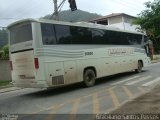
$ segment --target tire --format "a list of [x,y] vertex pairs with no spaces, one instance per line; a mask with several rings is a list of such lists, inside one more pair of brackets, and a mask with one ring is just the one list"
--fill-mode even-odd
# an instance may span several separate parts
[[92,69],[88,69],[86,70],[85,71],[83,77],[83,81],[85,86],[87,87],[91,87],[94,86],[96,78],[95,73]]
[[142,68],[143,66],[141,61],[138,61],[138,65],[136,70],[135,68],[135,72],[137,73],[141,73],[142,72]]

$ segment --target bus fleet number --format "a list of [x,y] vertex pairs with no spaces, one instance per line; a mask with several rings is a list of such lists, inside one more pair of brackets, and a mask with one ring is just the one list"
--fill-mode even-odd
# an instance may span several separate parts
[[85,52],[85,56],[89,55],[93,55],[93,52]]

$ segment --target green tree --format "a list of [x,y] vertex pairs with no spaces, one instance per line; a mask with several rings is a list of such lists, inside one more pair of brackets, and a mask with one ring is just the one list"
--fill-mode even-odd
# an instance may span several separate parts
[[0,59],[4,60],[8,60],[9,58],[9,47],[10,46],[6,45],[0,49]]
[[0,29],[0,48],[8,43],[8,35],[6,29]]
[[146,2],[145,4],[146,10],[142,11],[139,15],[137,19],[137,20],[134,21],[134,24],[136,24],[140,25],[142,30],[146,31],[147,34],[152,41],[155,49],[155,53],[156,52],[160,51],[160,0],[155,0],[152,2]]

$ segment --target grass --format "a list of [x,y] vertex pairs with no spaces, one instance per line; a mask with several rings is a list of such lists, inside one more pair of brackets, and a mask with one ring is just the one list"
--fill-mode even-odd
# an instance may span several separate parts
[[11,85],[10,83],[11,81],[4,80],[0,80],[0,87],[3,87]]

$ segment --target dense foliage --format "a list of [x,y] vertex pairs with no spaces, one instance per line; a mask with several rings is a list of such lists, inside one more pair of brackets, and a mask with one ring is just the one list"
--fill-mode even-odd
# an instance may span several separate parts
[[155,0],[152,2],[146,2],[145,4],[146,10],[142,11],[139,15],[138,19],[135,22],[135,24],[139,24],[141,26],[142,30],[145,30],[150,38],[153,42],[154,46],[156,52],[159,53],[160,51],[160,0]]
[[0,48],[7,44],[8,42],[8,38],[7,31],[4,29],[0,29]]
[[9,58],[9,49],[8,45],[6,45],[0,49],[0,60],[8,60]]
[[[73,12],[70,10],[64,10],[66,11],[61,11],[59,14],[59,20],[64,21],[72,22],[87,21],[94,19],[101,16],[102,15],[99,15],[95,13],[90,13],[85,11],[79,10],[77,10]],[[42,17],[47,19],[51,18],[51,15],[47,15],[44,17]]]

